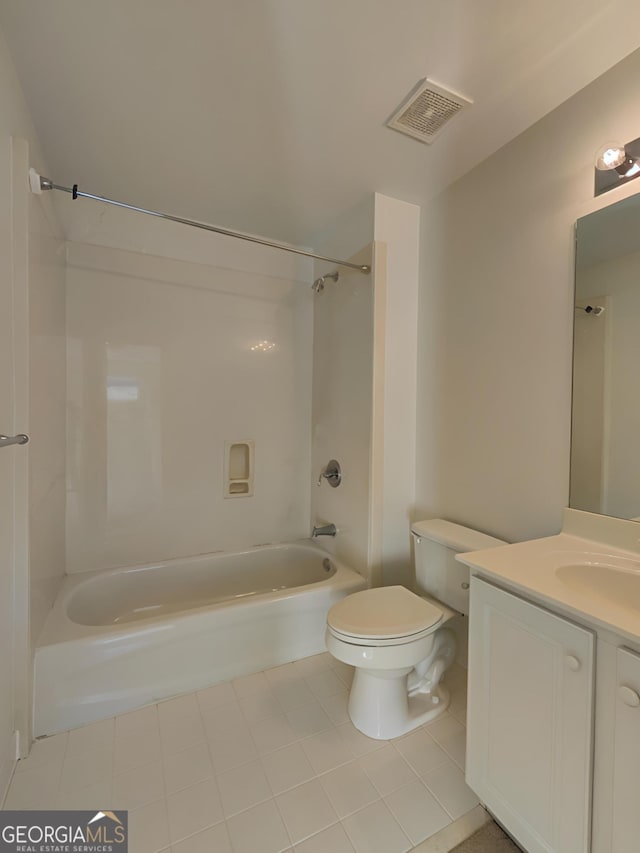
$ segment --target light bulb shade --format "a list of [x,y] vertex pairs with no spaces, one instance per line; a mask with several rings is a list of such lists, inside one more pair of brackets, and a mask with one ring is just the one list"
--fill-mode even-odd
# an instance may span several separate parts
[[597,150],[595,160],[595,168],[601,171],[606,171],[618,168],[628,159],[625,146],[616,141],[606,143]]

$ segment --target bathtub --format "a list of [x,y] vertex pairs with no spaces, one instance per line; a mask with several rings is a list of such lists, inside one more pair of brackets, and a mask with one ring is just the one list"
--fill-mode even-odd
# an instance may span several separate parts
[[46,622],[34,656],[34,737],[55,733],[122,713],[173,695],[188,692],[324,651],[325,615],[332,604],[344,596],[366,587],[364,579],[310,542],[261,546],[235,553],[222,552],[149,565],[87,573],[67,577]]

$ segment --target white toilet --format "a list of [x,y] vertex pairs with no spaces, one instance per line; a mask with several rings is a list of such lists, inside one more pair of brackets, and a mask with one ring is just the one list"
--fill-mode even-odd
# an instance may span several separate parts
[[468,614],[469,590],[469,568],[456,560],[454,554],[504,545],[503,541],[448,521],[434,519],[413,523],[411,530],[415,538],[416,594],[401,586],[370,589],[349,595],[332,606],[327,615],[326,644],[329,652],[340,661],[355,667],[355,674],[349,698],[348,711],[353,724],[368,737],[379,739],[395,738],[435,718],[448,708],[449,693],[441,682],[442,675],[454,660],[456,652],[456,634],[444,627],[456,614]]

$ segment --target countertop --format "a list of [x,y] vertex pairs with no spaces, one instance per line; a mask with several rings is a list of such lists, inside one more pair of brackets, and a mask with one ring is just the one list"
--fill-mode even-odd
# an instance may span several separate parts
[[485,577],[516,592],[545,604],[552,610],[559,610],[581,622],[586,622],[624,637],[635,643],[640,643],[640,552],[628,550],[563,532],[554,536],[457,555],[457,559]]

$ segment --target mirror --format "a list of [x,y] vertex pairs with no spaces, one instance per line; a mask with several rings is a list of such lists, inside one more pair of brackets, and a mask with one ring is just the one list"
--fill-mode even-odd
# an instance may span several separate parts
[[570,503],[571,508],[640,521],[640,195],[635,195],[582,218],[577,223],[573,380]]

